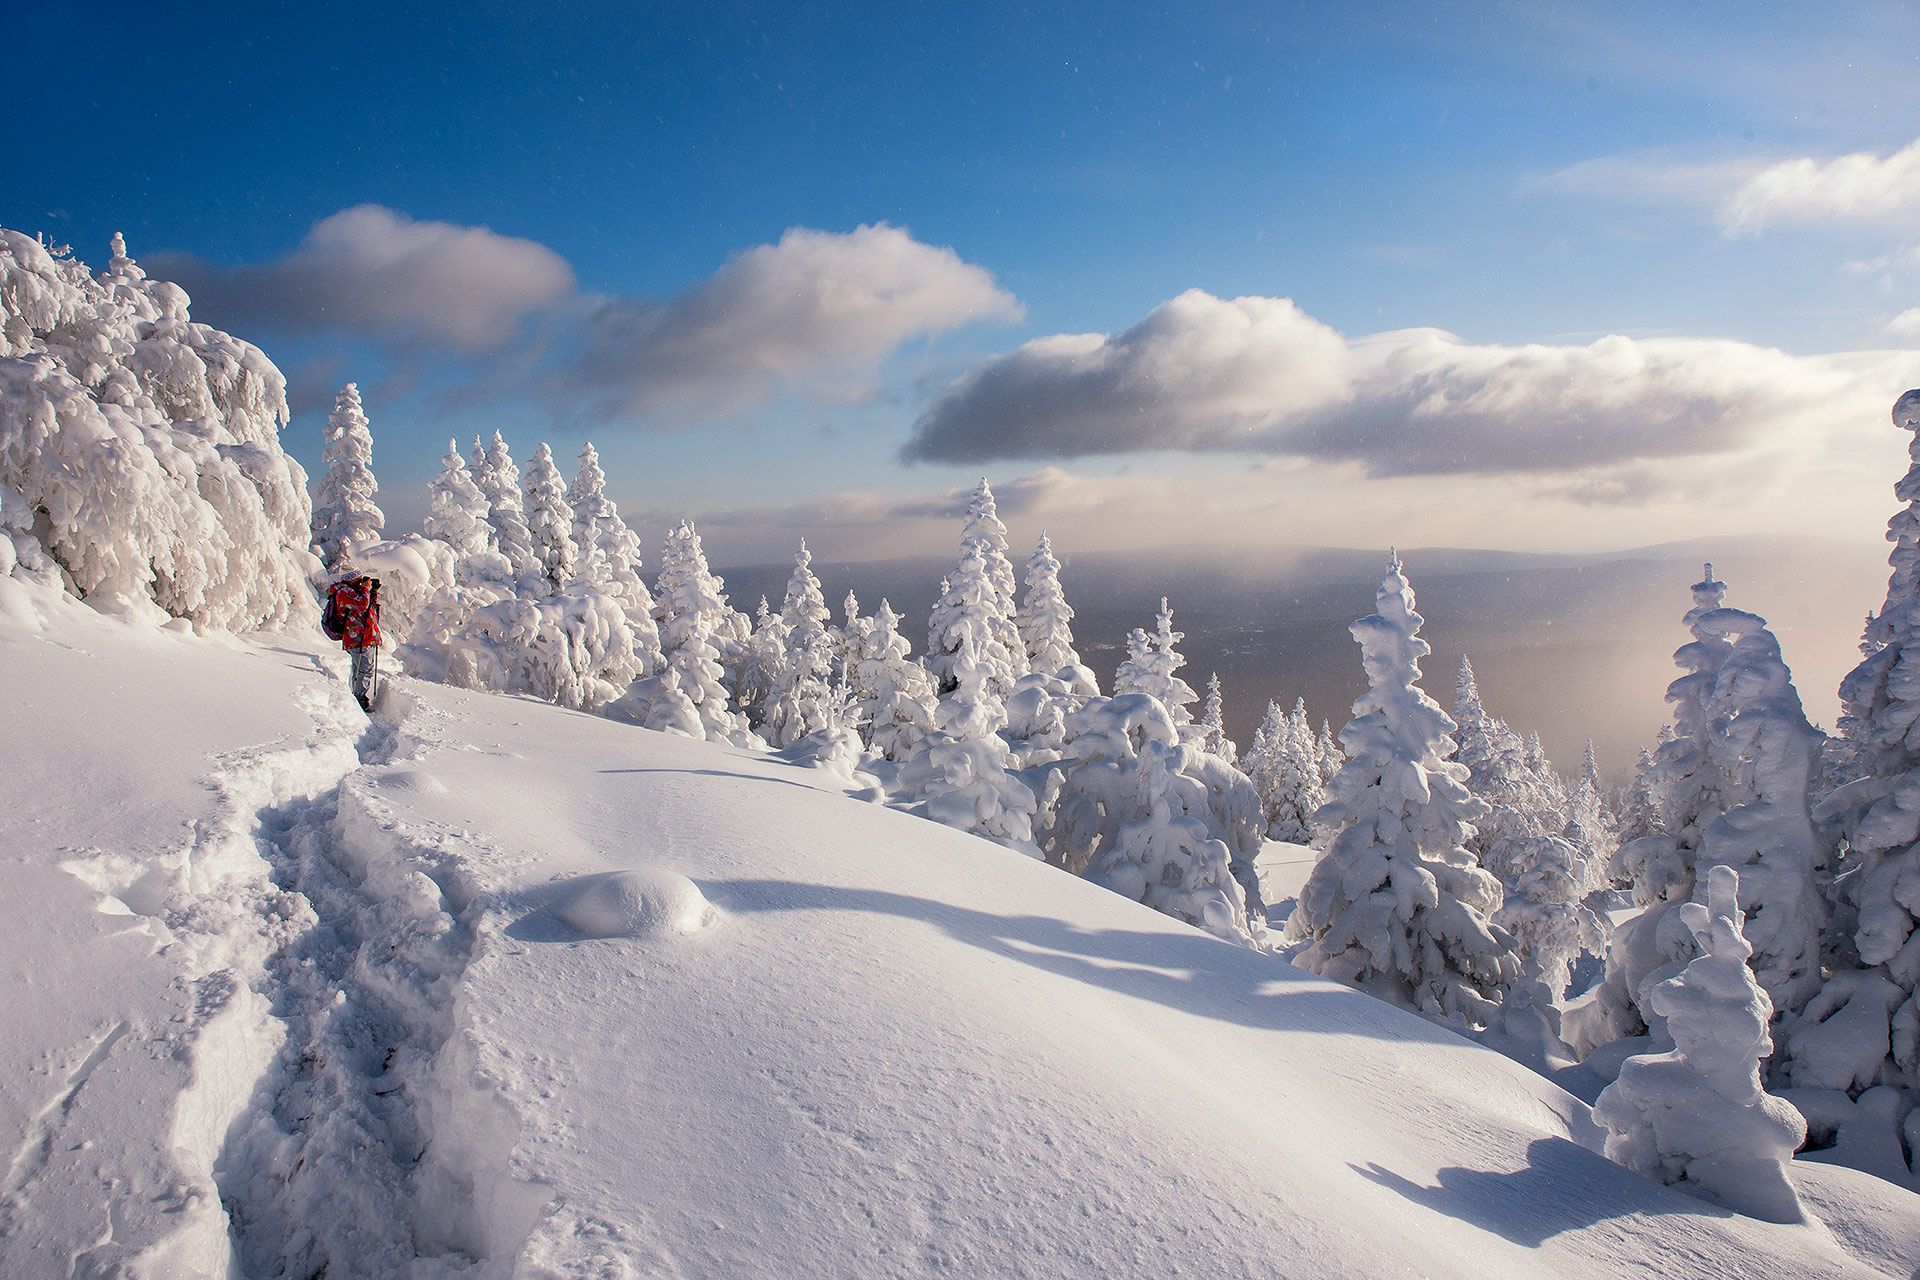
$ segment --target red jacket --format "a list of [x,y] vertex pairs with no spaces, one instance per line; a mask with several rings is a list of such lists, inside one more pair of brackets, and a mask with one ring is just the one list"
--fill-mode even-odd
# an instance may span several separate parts
[[380,646],[381,642],[379,626],[379,580],[362,575],[337,581],[329,589],[329,596],[345,628],[342,644],[346,650]]

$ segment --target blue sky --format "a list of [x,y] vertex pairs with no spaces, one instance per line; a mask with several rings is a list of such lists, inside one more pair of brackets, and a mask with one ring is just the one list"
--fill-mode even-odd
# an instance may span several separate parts
[[[409,518],[448,433],[503,428],[523,457],[541,437],[569,454],[591,433],[628,509],[708,516],[723,550],[754,556],[809,528],[837,554],[919,546],[941,493],[981,470],[1021,495],[1014,511],[1076,531],[1089,546],[1168,539],[1114,513],[1187,513],[1182,538],[1604,545],[1768,526],[1767,494],[1793,493],[1814,528],[1832,511],[1884,513],[1897,448],[1883,411],[1919,366],[1920,179],[1907,206],[1900,154],[1920,137],[1920,18],[1902,5],[1106,5],[604,5],[455,7],[33,6],[9,20],[15,54],[0,94],[8,118],[48,121],[18,139],[0,193],[0,224],[49,234],[97,265],[114,229],[196,292],[197,315],[260,342],[292,378],[300,410],[287,441],[312,467],[326,398],[349,376],[366,391],[389,510]],[[315,227],[365,205],[386,217],[332,224],[354,270],[378,242],[471,256],[473,282],[369,277],[316,305],[313,279],[344,259],[297,256]],[[854,322],[768,293],[870,288],[877,272],[911,299]],[[1408,339],[1350,349],[1365,334],[1431,326],[1472,348]],[[1196,288],[1212,299],[1291,299],[1294,310],[1165,304]],[[782,242],[790,227],[842,238],[881,223],[911,238]],[[1604,334],[1683,344],[1580,353]],[[1060,355],[1048,335],[1133,335]],[[753,271],[714,275],[758,246],[782,246]],[[665,395],[658,380],[690,359],[707,371]],[[1827,167],[1847,154],[1871,158],[1863,176]],[[606,375],[592,397],[575,391],[587,367]]]

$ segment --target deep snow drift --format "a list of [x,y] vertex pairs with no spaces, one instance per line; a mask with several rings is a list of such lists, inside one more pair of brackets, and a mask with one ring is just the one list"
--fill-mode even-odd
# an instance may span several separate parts
[[1914,1196],[1844,1168],[1795,1167],[1815,1224],[1782,1227],[1735,1216],[1607,1163],[1586,1107],[1527,1070],[1403,1012],[1204,933],[982,839],[830,792],[825,773],[532,702],[398,681],[369,725],[350,705],[337,652],[278,636],[235,642],[132,629],[67,602],[42,605],[52,620],[38,633],[1,608],[0,661],[14,691],[0,801],[8,890],[0,896],[0,1128],[21,1137],[0,1185],[0,1274],[289,1275],[365,1276],[1114,1275],[1911,1275],[1920,1237]]

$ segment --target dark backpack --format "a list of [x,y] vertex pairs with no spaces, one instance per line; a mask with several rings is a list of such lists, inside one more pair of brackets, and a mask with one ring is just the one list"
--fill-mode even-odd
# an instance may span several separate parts
[[337,590],[329,588],[321,619],[321,626],[324,632],[331,640],[340,641],[344,639],[346,632],[346,624],[338,604]]

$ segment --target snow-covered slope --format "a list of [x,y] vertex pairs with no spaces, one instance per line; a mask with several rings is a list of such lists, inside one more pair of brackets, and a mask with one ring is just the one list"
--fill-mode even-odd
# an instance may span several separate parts
[[[1,1130],[23,1135],[0,1189],[0,1274],[226,1275],[230,1240],[244,1276],[522,1275],[1628,1275],[1909,1275],[1920,1237],[1909,1195],[1843,1169],[1800,1172],[1830,1225],[1772,1226],[1729,1215],[1606,1163],[1583,1105],[1513,1063],[1360,995],[1208,936],[985,841],[836,794],[816,775],[761,757],[522,701],[399,682],[370,727],[351,710],[335,654],[282,638],[230,643],[132,630],[66,606],[43,635],[0,629],[12,704],[0,790]],[[642,936],[583,937],[556,912],[619,868],[669,869],[690,878],[714,909],[654,918]]]

